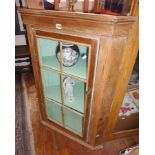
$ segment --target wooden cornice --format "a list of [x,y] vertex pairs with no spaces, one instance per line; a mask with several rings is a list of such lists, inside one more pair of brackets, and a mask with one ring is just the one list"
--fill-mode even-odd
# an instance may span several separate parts
[[100,14],[89,13],[73,12],[62,11],[46,10],[32,9],[22,8],[18,8],[18,11],[23,14],[40,16],[41,14],[41,16],[56,17],[64,18],[65,17],[73,19],[78,18],[76,19],[81,19],[94,21],[99,22],[107,22],[116,23],[129,22],[133,22],[137,19],[134,17],[130,16],[126,17],[128,16],[116,16]]

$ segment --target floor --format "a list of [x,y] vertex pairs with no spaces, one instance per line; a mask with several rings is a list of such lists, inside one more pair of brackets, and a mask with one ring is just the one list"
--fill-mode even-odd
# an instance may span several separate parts
[[[22,89],[24,95],[28,95],[27,100],[25,100],[26,106],[29,112],[30,120],[28,123],[31,123],[27,126],[31,127],[33,135],[34,141],[35,142],[30,144],[34,145],[34,149],[32,154],[40,155],[118,155],[120,150],[136,144],[140,142],[138,136],[134,136],[127,138],[117,140],[105,143],[103,149],[95,151],[91,151],[83,146],[69,139],[64,136],[59,134],[54,131],[52,131],[47,128],[40,123],[39,109],[38,104],[37,96],[35,88],[33,74],[31,73],[25,73],[21,75],[22,86],[23,90]],[[17,94],[21,92],[16,92]],[[31,154],[26,154],[29,155]]]
[[20,74],[16,74],[15,89],[15,113],[16,117],[15,122],[15,155],[31,155],[32,150],[30,141],[31,143],[29,128],[27,122],[26,110],[24,102],[23,89],[21,83],[21,76]]

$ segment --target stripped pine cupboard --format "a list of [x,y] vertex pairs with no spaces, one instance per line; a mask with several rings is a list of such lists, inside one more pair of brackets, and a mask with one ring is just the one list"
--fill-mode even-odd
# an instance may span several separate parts
[[[116,136],[113,134],[117,119],[111,120],[110,117],[117,118],[119,111],[111,111],[111,109],[117,109],[121,107],[121,102],[117,103],[116,98],[118,95],[118,85],[121,80],[128,81],[129,77],[122,79],[121,75],[127,74],[129,71],[122,67],[125,65],[131,69],[135,63],[136,53],[131,55],[130,59],[126,55],[130,55],[130,51],[125,50],[128,38],[133,26],[137,19],[135,17],[127,16],[115,16],[91,14],[84,14],[72,12],[52,11],[29,9],[21,8],[23,9],[19,9],[22,15],[23,21],[26,26],[30,47],[33,69],[40,107],[41,113],[42,123],[52,129],[92,149],[100,148],[100,145],[105,141],[138,133],[138,129],[132,129],[119,131]],[[109,126],[109,122],[115,124],[113,129]],[[127,85],[121,88],[124,93]],[[124,94],[122,93],[119,97],[123,100]]]

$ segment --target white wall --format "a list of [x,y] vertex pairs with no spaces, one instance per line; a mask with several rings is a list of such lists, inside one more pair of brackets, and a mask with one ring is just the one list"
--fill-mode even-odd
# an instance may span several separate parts
[[15,45],[17,46],[22,45],[26,45],[26,40],[25,35],[16,35],[15,38]]
[[[15,44],[16,46],[21,45],[26,45],[26,39],[24,35],[16,35],[15,38]],[[17,15],[18,13],[18,16],[20,28],[21,31],[25,31],[23,26],[22,17],[21,19],[21,15],[18,11]],[[25,8],[27,6],[26,1],[27,0],[22,0],[22,3]],[[15,0],[16,6],[20,6],[19,0]]]

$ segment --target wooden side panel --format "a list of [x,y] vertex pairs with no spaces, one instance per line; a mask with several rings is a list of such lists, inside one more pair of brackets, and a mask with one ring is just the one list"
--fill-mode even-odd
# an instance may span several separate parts
[[[95,86],[94,91],[93,101],[92,113],[90,119],[91,119],[89,132],[88,134],[89,138],[88,136],[88,142],[92,144],[94,144],[94,140],[96,136],[97,128],[97,122],[100,116],[101,104],[100,100],[102,97],[103,96],[99,94],[97,95],[98,92],[99,92],[102,87],[102,82],[100,82],[100,84],[95,83],[94,88]],[[102,37],[100,41],[101,42],[100,47],[98,59],[97,65],[98,64],[97,68],[96,81],[101,81],[101,77],[103,76],[103,72],[106,58],[108,52],[109,52],[111,45],[111,39],[110,37],[106,38],[107,37]],[[95,92],[96,94],[96,96],[95,97]],[[99,99],[98,100],[98,101],[95,100]],[[104,45],[103,43],[104,41]],[[96,91],[97,91],[98,91],[97,93]],[[94,115],[95,113],[95,117]],[[93,130],[90,130],[91,129]]]
[[[45,120],[47,118],[45,110],[44,103],[43,105],[44,97],[42,96],[43,92],[43,89],[40,80],[41,82],[41,78],[39,70],[40,67],[38,62],[39,58],[38,56],[35,48],[36,46],[35,47],[34,34],[35,32],[33,30],[31,26],[27,25],[26,28],[28,33],[28,37],[30,49],[30,52],[32,61],[33,71],[35,79],[36,86],[37,90],[37,92],[39,99],[39,103],[41,108],[40,109],[42,110],[41,115],[42,119]],[[40,89],[41,87],[42,89]]]
[[[138,21],[136,21],[131,30],[126,41],[124,50],[123,51],[121,56],[120,54],[120,59],[119,66],[117,76],[115,73],[115,80],[114,84],[112,88],[114,91],[110,98],[108,99],[107,91],[104,91],[104,95],[107,96],[103,98],[102,108],[100,117],[98,118],[98,122],[96,138],[96,145],[103,143],[106,140],[110,140],[127,136],[130,136],[138,133],[138,129],[131,130],[119,132],[117,133],[113,133],[117,119],[117,118],[122,102],[127,85],[129,79],[134,65],[138,50],[138,42],[139,38],[138,33]],[[138,10],[139,12],[138,5],[138,0],[133,0],[133,1],[130,14],[136,16],[138,16]],[[119,23],[117,26],[116,24],[114,31],[120,30],[116,27],[120,27]],[[111,85],[107,85],[105,88],[109,89],[107,88]],[[113,75],[114,74],[113,70],[111,70],[111,74],[113,71]],[[110,76],[109,77],[109,81],[111,81]],[[121,25],[122,29],[124,25]]]
[[28,8],[35,9],[44,9],[44,7],[43,0],[27,0],[27,4]]
[[[126,37],[112,37],[114,38],[108,37],[103,37],[101,43],[101,44],[98,63],[97,70],[94,92],[94,98],[93,102],[94,102],[92,115],[91,128],[89,129],[94,129],[90,131],[89,143],[94,144],[94,139],[96,139],[96,136],[101,136],[103,135],[98,130],[98,125],[102,122],[103,125],[104,123],[104,126],[102,126],[101,131],[103,133],[105,129],[108,117],[110,112],[110,108],[112,104],[113,98],[116,91],[116,84],[120,69],[120,65],[123,58],[123,54],[126,40]],[[98,133],[97,132],[102,135],[95,135]]]
[[[98,129],[98,134],[103,136],[99,136],[96,141],[96,144],[100,144],[104,141],[102,140],[109,140],[123,137],[128,136],[130,136],[134,134],[138,134],[138,129],[128,130],[115,133],[114,134],[114,129],[116,124],[117,118],[122,102],[131,73],[133,68],[138,51],[139,39],[139,31],[138,20],[133,26],[132,30],[130,31],[129,35],[125,48],[124,53],[123,60],[120,67],[120,70],[117,82],[116,92],[114,97],[113,100],[113,106],[112,106],[109,114],[109,118],[107,116],[107,121],[110,120],[109,121],[105,129],[107,130],[103,130],[106,124],[105,123],[105,118],[103,117],[101,117],[99,122]],[[137,0],[136,9],[135,7],[131,13],[133,15],[138,16],[138,10],[139,12],[138,6],[138,2]],[[103,110],[102,114],[104,114],[105,108],[106,106],[103,101],[102,110]]]

